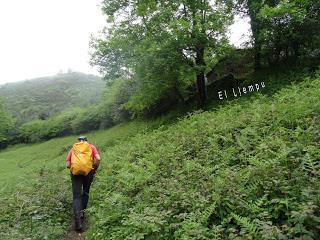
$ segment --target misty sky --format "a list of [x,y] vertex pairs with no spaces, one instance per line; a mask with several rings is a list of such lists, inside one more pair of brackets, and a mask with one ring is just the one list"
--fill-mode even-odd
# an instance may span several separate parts
[[[4,1],[0,1],[0,29],[1,33],[0,42],[0,84],[45,76],[53,75],[61,71],[65,72],[69,69],[86,73],[98,74],[97,70],[89,65],[89,42],[91,34],[96,35],[101,30],[105,23],[105,18],[102,14],[99,5],[101,0],[8,0]],[[231,27],[231,40],[236,46],[248,38],[241,38],[241,36],[249,31],[249,24],[245,21],[236,20],[236,24]]]

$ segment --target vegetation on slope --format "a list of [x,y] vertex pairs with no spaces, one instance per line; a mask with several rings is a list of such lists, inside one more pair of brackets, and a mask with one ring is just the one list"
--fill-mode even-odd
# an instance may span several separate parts
[[319,75],[315,81],[305,78],[303,82],[289,87],[270,97],[262,95],[248,99],[237,99],[215,111],[192,114],[166,129],[160,128],[146,135],[140,133],[131,139],[111,147],[106,152],[107,160],[106,169],[100,173],[92,190],[93,196],[91,207],[92,224],[89,235],[92,239],[296,239],[318,239],[320,235],[319,228],[320,152],[319,148],[320,80]]
[[[207,112],[195,112],[170,125],[166,124],[165,119],[148,122],[133,122],[90,134],[88,139],[97,146],[102,155],[103,161],[92,188],[89,212],[90,220],[90,228],[87,234],[88,239],[292,239],[296,238],[313,239],[319,238],[319,196],[320,153],[319,149],[320,79],[319,73],[314,80],[297,74],[270,77],[266,82],[266,88],[278,82],[301,80],[271,96],[258,94],[233,100]],[[64,167],[64,158],[75,137],[67,137],[29,146],[16,146],[0,152],[0,160],[4,167],[0,175],[1,181],[5,183],[0,193],[1,201],[0,227],[7,230],[1,232],[1,239],[15,239],[23,237],[57,239],[66,231],[71,207],[71,194],[69,177]]]
[[37,78],[15,83],[10,83],[0,86],[0,96],[4,98],[5,105],[9,112],[15,119],[18,125],[33,120],[42,119],[46,119],[66,109],[76,107],[87,107],[99,101],[105,83],[99,77],[76,72],[69,72],[71,73],[60,74],[50,77]]

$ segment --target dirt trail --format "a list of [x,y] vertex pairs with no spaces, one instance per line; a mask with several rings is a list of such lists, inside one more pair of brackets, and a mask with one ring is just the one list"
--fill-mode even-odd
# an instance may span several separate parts
[[64,239],[65,240],[85,240],[85,233],[88,228],[88,223],[86,219],[85,220],[83,224],[83,230],[82,232],[78,232],[74,230],[75,228],[75,224],[73,219],[71,224],[68,232]]

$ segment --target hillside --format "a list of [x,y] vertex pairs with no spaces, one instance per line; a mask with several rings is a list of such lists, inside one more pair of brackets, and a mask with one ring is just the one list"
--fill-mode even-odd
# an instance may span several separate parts
[[49,77],[37,78],[15,83],[10,83],[0,86],[0,95],[4,100],[9,113],[17,120],[18,125],[32,120],[41,119],[45,119],[66,109],[76,107],[86,107],[98,102],[105,84],[98,76],[91,75],[75,72],[70,72],[72,73],[59,74]]
[[[245,239],[319,239],[320,169],[320,73],[313,77],[296,72],[262,73],[267,92],[256,93],[211,106],[206,112],[196,111],[172,122],[171,115],[151,121],[134,121],[105,130],[88,133],[88,140],[96,145],[102,156],[102,165],[94,181],[90,196],[89,229],[85,234],[87,239]],[[71,189],[69,176],[64,164],[65,155],[77,137],[71,136],[31,145],[16,145],[0,152],[0,180],[2,184],[0,191],[0,239],[62,239],[68,232],[71,216]],[[287,86],[275,91],[282,82],[288,82]]]

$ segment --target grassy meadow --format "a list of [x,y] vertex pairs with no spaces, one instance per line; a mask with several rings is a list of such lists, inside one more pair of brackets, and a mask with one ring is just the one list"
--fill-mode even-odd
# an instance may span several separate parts
[[[91,189],[88,213],[89,219],[89,230],[85,233],[88,239],[217,239],[320,239],[320,233],[320,193],[320,74],[312,77],[303,74],[293,73],[289,75],[264,75],[266,92],[256,93],[219,104],[214,103],[205,111],[195,111],[173,120],[168,116],[148,121],[132,121],[106,130],[87,133],[89,141],[96,145],[102,156],[102,163]],[[67,152],[77,137],[71,136],[31,145],[16,145],[0,152],[0,210],[0,239],[63,239],[70,225],[71,215],[71,184],[64,162]],[[284,88],[278,87],[280,82],[288,82]]]

